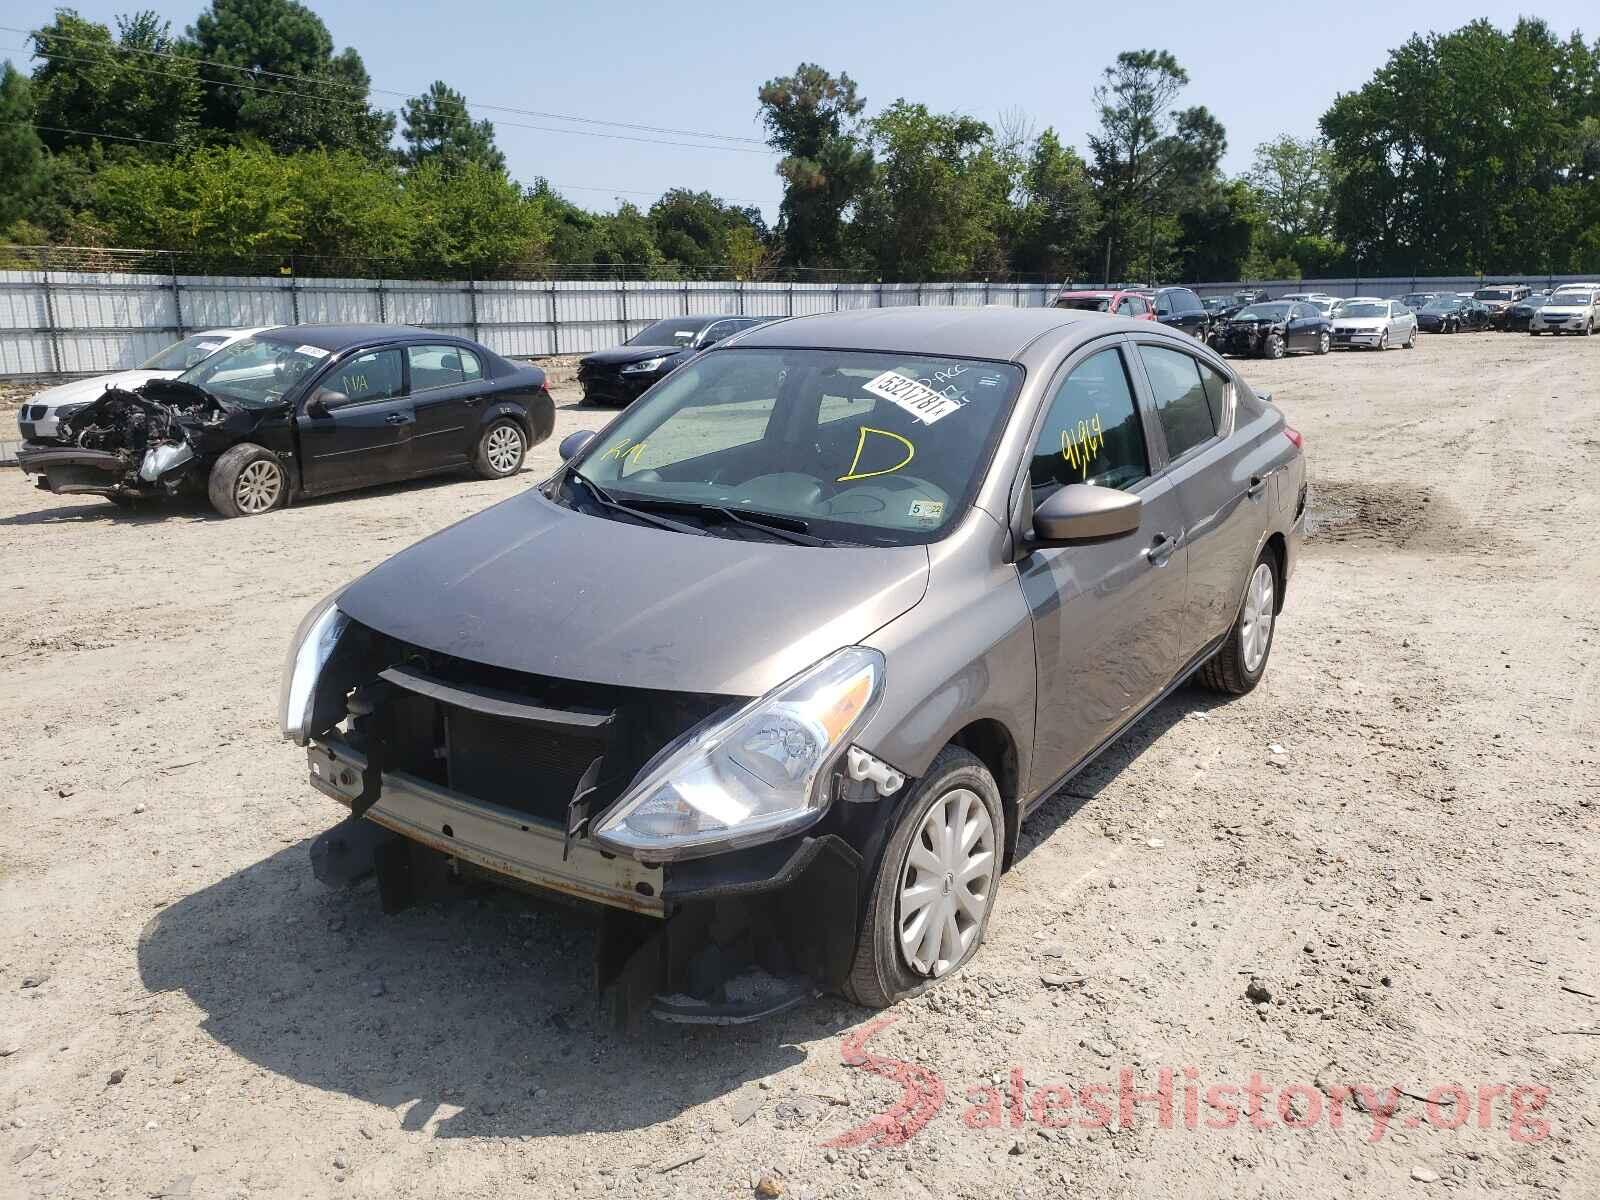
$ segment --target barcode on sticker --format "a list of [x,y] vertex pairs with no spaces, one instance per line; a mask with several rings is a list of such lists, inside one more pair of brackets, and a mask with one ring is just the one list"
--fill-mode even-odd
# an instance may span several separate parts
[[931,388],[922,383],[891,370],[883,373],[862,385],[865,390],[900,407],[925,424],[930,425],[962,407],[961,402]]

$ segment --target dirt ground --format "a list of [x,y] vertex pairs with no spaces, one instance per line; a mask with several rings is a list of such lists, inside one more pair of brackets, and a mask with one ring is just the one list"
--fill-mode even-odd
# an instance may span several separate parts
[[[406,544],[543,478],[562,434],[595,422],[566,392],[555,435],[512,481],[430,480],[227,523],[196,506],[129,516],[103,501],[52,497],[0,471],[0,1192],[2,1196],[826,1196],[925,1197],[1404,1195],[1600,1196],[1600,541],[1600,341],[1488,335],[1426,338],[1418,349],[1243,365],[1305,435],[1316,494],[1316,530],[1293,580],[1264,685],[1234,702],[1184,689],[1037,816],[1002,887],[987,946],[962,975],[879,1018],[832,998],[742,1030],[651,1027],[630,1041],[598,1028],[588,1003],[590,930],[579,915],[499,893],[429,904],[385,919],[371,884],[334,894],[312,880],[306,844],[339,814],[306,783],[303,753],[278,740],[274,701],[287,638],[313,601]],[[1175,1073],[1169,1122],[1155,1099],[1164,1066]]]

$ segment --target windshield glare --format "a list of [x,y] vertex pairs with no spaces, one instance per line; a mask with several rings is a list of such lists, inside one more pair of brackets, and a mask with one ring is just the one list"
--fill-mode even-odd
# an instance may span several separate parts
[[705,319],[693,318],[675,318],[656,321],[628,340],[626,345],[680,347],[689,345],[708,323]]
[[1497,288],[1481,289],[1473,293],[1473,298],[1480,300],[1507,301],[1514,299],[1514,293],[1513,289]]
[[309,372],[328,356],[328,352],[317,347],[255,338],[248,338],[227,346],[180,376],[180,381],[200,387],[220,398],[252,407],[264,407],[279,401]]
[[1349,319],[1364,318],[1385,317],[1389,315],[1387,305],[1375,303],[1346,303],[1340,309],[1339,314],[1341,318]]
[[1291,305],[1287,303],[1273,303],[1248,306],[1236,314],[1235,319],[1243,321],[1260,320],[1276,321],[1285,319],[1289,314]]
[[1462,307],[1461,300],[1453,298],[1437,298],[1428,302],[1425,307],[1426,311],[1442,312],[1455,310]]
[[167,371],[185,371],[206,359],[224,345],[227,336],[218,334],[194,334],[166,348],[140,365],[139,369]]
[[[1023,378],[1021,368],[1005,363],[858,351],[754,349],[717,351],[672,375],[593,440],[573,466],[624,505],[659,500],[800,519],[816,536],[854,542],[916,544],[932,541],[953,526],[967,508],[991,457]],[[568,496],[584,496],[582,487],[569,487]]]

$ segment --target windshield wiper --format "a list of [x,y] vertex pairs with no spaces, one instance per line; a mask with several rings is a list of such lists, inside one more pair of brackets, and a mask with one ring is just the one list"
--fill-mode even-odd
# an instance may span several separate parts
[[705,530],[631,507],[618,502],[596,483],[575,469],[569,469],[569,477],[581,482],[589,491],[596,502],[604,508],[619,512],[651,525],[671,531],[709,537]]
[[743,511],[720,505],[683,500],[649,498],[635,502],[647,507],[719,516],[727,522],[755,529],[796,545],[811,546],[825,546],[843,544],[808,534],[808,524],[803,518],[753,511]]

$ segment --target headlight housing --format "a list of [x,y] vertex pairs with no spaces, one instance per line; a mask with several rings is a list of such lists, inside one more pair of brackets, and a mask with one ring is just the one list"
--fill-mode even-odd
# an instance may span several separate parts
[[279,699],[280,727],[283,737],[303,746],[310,737],[316,685],[340,638],[349,624],[349,618],[335,606],[339,592],[334,592],[315,605],[301,622],[291,642],[281,677]]
[[625,374],[642,373],[649,373],[658,370],[666,361],[666,356],[661,356],[626,365],[621,368],[621,372]]
[[735,849],[785,836],[814,822],[826,811],[828,772],[881,699],[885,675],[883,654],[865,647],[848,647],[839,651],[729,717],[698,729],[653,762],[594,830],[595,842],[645,861],[672,861]]

